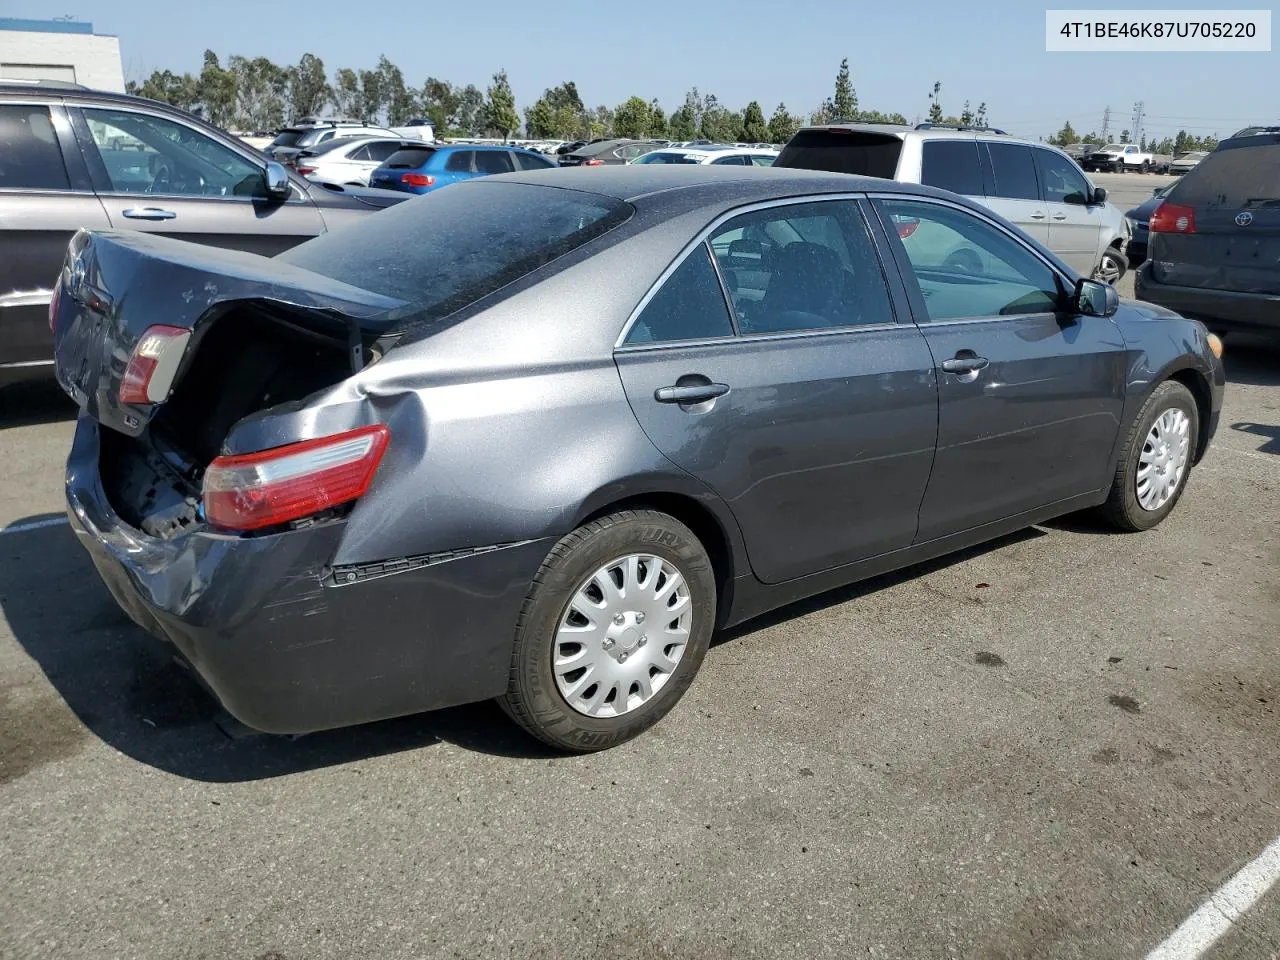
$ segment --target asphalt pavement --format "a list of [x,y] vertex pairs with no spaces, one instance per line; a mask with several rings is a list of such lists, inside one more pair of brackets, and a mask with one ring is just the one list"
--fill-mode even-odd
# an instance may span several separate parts
[[[1280,586],[1280,348],[1229,338],[1226,412],[1217,439],[1170,520],[1153,532],[1118,536],[1079,516],[1037,527],[970,552],[805,601],[719,637],[686,699],[651,733],[606,754],[565,758],[539,748],[487,704],[290,740],[223,729],[214,703],[116,608],[60,519],[62,462],[71,434],[70,408],[53,389],[29,385],[0,392],[0,957],[309,960],[325,958],[545,957],[715,960],[750,957],[1142,958],[1280,834]],[[1280,955],[1280,892],[1272,890],[1206,955],[1261,959]],[[1110,190],[1146,195],[1163,177],[1097,177]]]

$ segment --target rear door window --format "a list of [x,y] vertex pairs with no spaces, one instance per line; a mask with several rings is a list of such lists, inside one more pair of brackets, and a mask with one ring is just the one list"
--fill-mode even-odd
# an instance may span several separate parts
[[446,162],[446,170],[450,172],[475,172],[474,151],[463,150],[454,152],[449,155]]
[[514,168],[510,152],[503,150],[475,151],[475,168],[477,173],[491,175],[512,172]]
[[1016,144],[988,142],[984,145],[988,151],[995,182],[989,195],[997,198],[1040,200],[1033,153],[1030,147]]
[[712,161],[712,165],[737,165],[741,166],[749,164],[749,160],[746,156],[740,155],[721,157]]
[[826,130],[817,129],[798,132],[783,149],[772,166],[844,173],[891,179],[895,176],[902,147],[902,139],[894,135],[840,129]]
[[689,254],[652,297],[628,332],[625,343],[635,344],[697,340],[732,336],[734,332],[727,304],[706,244],[702,243]]
[[366,146],[369,160],[379,162],[384,162],[400,148],[399,144],[393,141],[374,143]]
[[779,206],[746,213],[730,220],[709,239],[733,302],[742,334],[828,329],[894,321],[882,268],[863,220],[851,201],[827,201]]
[[367,161],[371,159],[369,147],[365,145],[357,148],[347,155],[347,159],[354,161]]
[[62,155],[47,106],[33,104],[0,105],[0,189],[68,190],[70,186]]
[[921,182],[926,185],[948,190],[961,195],[983,196],[983,180],[977,142],[970,140],[935,140],[924,142],[922,150],[922,169]]

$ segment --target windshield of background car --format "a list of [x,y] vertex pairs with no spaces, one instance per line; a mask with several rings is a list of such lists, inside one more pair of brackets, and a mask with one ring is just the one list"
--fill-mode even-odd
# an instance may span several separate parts
[[390,319],[409,317],[415,323],[443,318],[627,221],[633,208],[624,201],[560,188],[476,179],[407,201],[332,233],[323,234],[279,255],[278,259],[352,285],[409,303]]
[[853,174],[891,179],[895,176],[903,141],[895,135],[836,129],[800,131],[788,142],[772,166]]
[[277,147],[291,147],[297,144],[298,141],[302,136],[304,132],[296,130],[287,130],[279,132],[268,146]]
[[1099,149],[1103,152],[1124,152],[1124,145],[1120,144],[1116,144],[1108,144]]
[[1200,208],[1224,207],[1236,210],[1280,206],[1280,136],[1274,142],[1218,150],[1209,154],[1175,184],[1168,196],[1169,202]]

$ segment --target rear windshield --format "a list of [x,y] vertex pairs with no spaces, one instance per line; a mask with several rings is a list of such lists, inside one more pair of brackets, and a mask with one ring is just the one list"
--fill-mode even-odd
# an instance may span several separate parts
[[352,142],[352,138],[339,138],[329,140],[320,144],[309,147],[302,151],[302,154],[306,156],[319,156],[338,149],[351,146]]
[[323,234],[278,255],[279,259],[333,279],[410,303],[390,319],[410,318],[415,323],[443,318],[626,221],[632,211],[630,204],[610,198],[557,188],[478,179],[449,187],[397,205],[331,233]]
[[387,159],[385,166],[396,169],[417,169],[427,162],[434,150],[430,147],[415,147],[399,149]]
[[1280,205],[1280,137],[1277,142],[1225,149],[1210,153],[1177,183],[1167,197],[1171,202],[1201,208],[1227,207],[1238,210]]
[[773,165],[780,167],[844,173],[892,179],[895,175],[902,146],[902,139],[894,135],[854,131],[832,130],[800,131],[783,149]]
[[700,157],[692,155],[659,151],[645,154],[635,159],[634,163],[643,164],[700,164]]
[[276,137],[272,140],[269,146],[293,147],[302,136],[303,131],[295,130],[286,130],[278,133]]

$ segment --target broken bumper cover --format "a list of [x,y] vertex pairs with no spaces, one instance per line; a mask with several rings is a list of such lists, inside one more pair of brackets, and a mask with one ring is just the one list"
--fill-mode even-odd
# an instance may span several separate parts
[[99,424],[84,416],[79,421],[67,467],[66,490],[70,523],[117,603],[144,629],[174,644],[224,706],[239,721],[269,733],[301,733],[376,720],[494,697],[505,692],[517,616],[535,574],[550,547],[550,541],[534,540],[481,551],[457,551],[401,562],[335,571],[330,566],[347,525],[341,521],[279,534],[242,538],[200,530],[168,540],[155,539],[127,525],[110,506],[99,477]]

